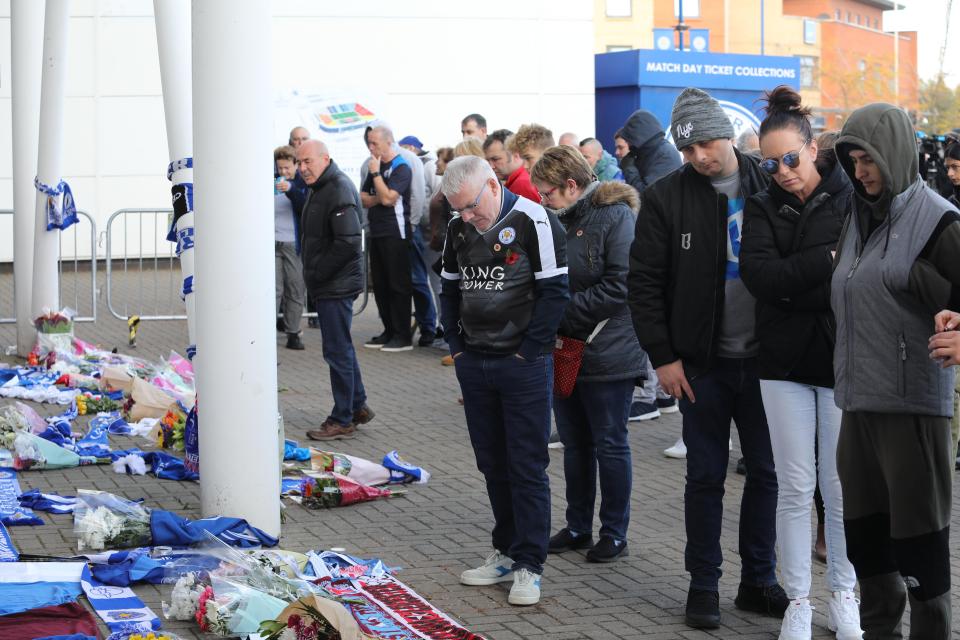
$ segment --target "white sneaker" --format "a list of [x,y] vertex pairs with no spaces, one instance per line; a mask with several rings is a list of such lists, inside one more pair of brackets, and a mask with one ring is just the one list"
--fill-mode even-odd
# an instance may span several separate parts
[[837,640],[861,640],[863,632],[860,626],[859,603],[853,591],[842,591],[833,593],[828,603],[828,628],[836,633]]
[[732,436],[729,440],[728,438],[728,451],[732,451]]
[[681,436],[674,445],[664,450],[664,455],[669,458],[680,459],[685,459],[687,454],[687,449]]
[[509,604],[521,606],[526,606],[533,605],[539,602],[541,590],[540,588],[541,580],[541,575],[532,572],[524,568],[522,568],[513,573],[513,584],[510,590],[508,598]]
[[812,637],[812,616],[813,608],[810,604],[808,599],[804,598],[791,600],[784,614],[780,633],[779,640],[810,640]]
[[460,582],[465,585],[476,586],[483,586],[514,580],[512,567],[513,563],[512,559],[495,550],[485,561],[483,565],[477,568],[465,570],[460,577]]

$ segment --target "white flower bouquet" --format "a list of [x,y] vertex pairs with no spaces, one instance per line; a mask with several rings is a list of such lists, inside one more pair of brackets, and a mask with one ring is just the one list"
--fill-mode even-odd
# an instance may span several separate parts
[[149,546],[151,542],[150,511],[141,504],[127,500],[106,492],[85,490],[79,490],[74,515],[74,531],[78,536],[78,549],[82,551]]

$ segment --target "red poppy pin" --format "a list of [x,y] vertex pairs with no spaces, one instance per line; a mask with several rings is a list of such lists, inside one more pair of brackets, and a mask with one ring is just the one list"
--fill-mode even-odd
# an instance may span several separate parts
[[505,260],[505,265],[512,265],[516,263],[520,258],[520,254],[509,249],[508,249],[506,253]]

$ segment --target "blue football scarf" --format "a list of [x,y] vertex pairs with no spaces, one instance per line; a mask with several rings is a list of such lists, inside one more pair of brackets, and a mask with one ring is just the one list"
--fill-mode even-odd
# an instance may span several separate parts
[[42,607],[53,606],[76,601],[81,592],[80,577],[84,563],[76,562],[60,562],[38,563],[13,562],[0,564],[0,616],[18,613]]
[[132,432],[126,421],[120,416],[119,412],[111,412],[107,413],[101,413],[90,420],[90,429],[99,428],[105,428],[108,433],[116,435],[128,435]]
[[18,499],[21,493],[15,470],[7,468],[0,468],[0,523],[8,526],[23,525],[40,525],[44,524],[43,520],[32,512],[30,508],[26,508],[21,505]]
[[382,465],[391,471],[389,482],[402,484],[409,483],[427,483],[431,476],[430,473],[421,467],[410,464],[401,458],[397,450],[394,450],[383,456]]
[[47,201],[45,210],[47,221],[46,230],[60,229],[64,230],[78,221],[76,208],[72,192],[68,184],[62,180],[54,187],[46,184],[39,180],[39,177],[35,177],[34,184],[36,189],[47,196]]
[[88,566],[84,565],[81,580],[84,593],[97,614],[107,625],[112,632],[141,630],[145,632],[160,629],[161,622],[151,609],[129,588],[113,586],[104,584],[92,576]]
[[69,496],[63,496],[56,494],[44,494],[38,489],[33,489],[19,495],[18,499],[21,507],[31,509],[35,511],[41,511],[59,514],[72,514],[76,506],[76,498]]
[[138,449],[112,451],[110,455],[111,460],[115,461],[129,455],[136,455],[144,459],[149,471],[160,479],[165,479],[183,481],[198,481],[200,477],[197,473],[187,470],[184,461],[172,455],[162,451],[156,451],[144,452]]
[[111,450],[109,443],[107,430],[101,426],[96,426],[92,424],[87,434],[77,441],[74,450],[79,456],[98,458],[110,458]]
[[93,563],[91,569],[92,575],[98,580],[107,585],[126,587],[138,583],[163,584],[172,583],[187,573],[209,572],[219,566],[221,560],[208,554],[188,553],[181,552],[163,556],[151,556],[146,548],[131,551],[113,552],[88,557]]
[[0,562],[17,562],[19,559],[19,554],[11,539],[5,526],[0,522]]
[[150,512],[152,540],[154,546],[169,546],[174,547],[195,545],[207,539],[205,533],[209,533],[228,545],[244,548],[263,546],[272,547],[278,545],[278,539],[273,537],[249,524],[243,519],[221,516],[193,521],[168,511],[155,509]]

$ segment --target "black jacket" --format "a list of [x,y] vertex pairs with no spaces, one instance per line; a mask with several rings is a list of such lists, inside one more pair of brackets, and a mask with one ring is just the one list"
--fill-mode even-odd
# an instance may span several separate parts
[[664,128],[655,115],[648,111],[641,109],[634,112],[628,119],[619,133],[629,145],[630,151],[621,161],[620,165],[626,182],[641,192],[660,178],[679,168],[682,164],[679,153],[674,145],[670,144],[664,137]]
[[[628,278],[628,301],[641,347],[647,352],[654,368],[682,359],[688,379],[709,369],[716,354],[716,342],[723,310],[725,288],[727,229],[727,198],[715,190],[709,179],[687,164],[655,183],[641,194],[641,208],[630,253],[630,270]],[[748,197],[764,189],[768,180],[755,159],[737,153],[743,197]]]
[[831,251],[835,250],[846,216],[850,210],[853,188],[843,169],[834,161],[826,171],[819,185],[804,204],[772,181],[767,190],[753,196],[746,201],[740,259],[740,271],[743,282],[756,299],[756,329],[759,342],[759,370],[761,378],[790,381],[830,388],[834,386],[833,357],[835,341],[835,322],[830,303],[830,285],[833,261]]
[[357,296],[362,291],[364,272],[359,212],[361,208],[358,191],[350,179],[332,161],[316,182],[309,186],[308,196],[302,215],[302,247],[303,273],[308,292],[312,299],[331,299]]
[[611,381],[638,378],[644,373],[641,367],[642,355],[626,302],[630,242],[639,202],[636,190],[622,183],[609,181],[599,184],[594,190],[566,209],[559,218],[566,231],[570,290],[571,296],[559,328],[559,335],[585,340],[600,321],[609,320],[584,351],[578,381]]

